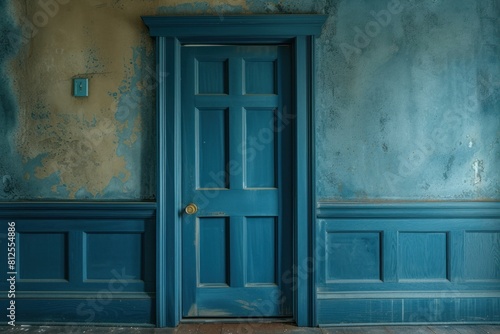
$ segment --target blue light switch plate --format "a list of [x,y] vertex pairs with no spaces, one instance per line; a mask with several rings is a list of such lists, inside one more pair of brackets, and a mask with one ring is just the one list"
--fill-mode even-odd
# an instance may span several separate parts
[[86,78],[75,78],[74,81],[74,96],[77,97],[87,97],[88,95],[88,79]]

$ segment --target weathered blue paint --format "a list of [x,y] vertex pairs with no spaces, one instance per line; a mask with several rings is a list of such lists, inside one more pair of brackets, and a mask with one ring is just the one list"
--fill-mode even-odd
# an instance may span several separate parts
[[423,200],[500,199],[500,149],[499,84],[500,76],[499,51],[500,31],[492,26],[498,23],[499,9],[495,1],[470,2],[466,1],[415,2],[403,0],[358,1],[335,1],[336,12],[331,16],[318,42],[317,51],[317,192],[319,198],[350,201],[392,199]]
[[19,29],[14,21],[14,14],[9,2],[4,1],[0,3],[0,10],[3,14],[0,24],[0,109],[0,142],[0,200],[10,197],[11,194],[16,192],[17,185],[15,181],[20,174],[18,174],[19,167],[16,168],[16,163],[21,163],[14,147],[14,134],[18,124],[17,114],[18,110],[16,98],[12,86],[12,77],[7,64],[18,51],[19,45],[13,42],[12,36],[16,36],[20,34]]
[[[0,151],[2,158],[0,164],[0,200],[66,200],[70,199],[87,200],[108,200],[112,199],[131,200],[150,200],[155,198],[155,194],[154,97],[155,80],[154,69],[154,57],[146,52],[147,39],[134,48],[130,67],[126,69],[128,85],[119,92],[109,92],[117,98],[118,109],[117,116],[126,105],[134,112],[129,112],[121,119],[117,117],[117,121],[123,123],[117,127],[106,118],[104,136],[113,136],[117,128],[118,146],[115,158],[123,157],[126,163],[125,169],[109,180],[109,184],[90,193],[84,180],[79,180],[80,184],[67,184],[61,169],[65,168],[72,169],[81,163],[81,150],[96,148],[88,144],[89,135],[70,140],[71,131],[60,131],[50,139],[51,146],[42,146],[35,157],[22,155],[19,143],[20,139],[25,140],[23,133],[39,133],[44,137],[53,132],[53,125],[62,128],[67,127],[70,122],[83,124],[87,128],[83,132],[88,133],[94,130],[98,133],[102,130],[103,120],[94,117],[89,121],[77,116],[74,110],[54,113],[44,96],[38,97],[32,105],[32,110],[26,110],[26,105],[20,107],[17,95],[23,97],[12,90],[12,78],[19,80],[12,71],[8,62],[20,49],[22,45],[36,40],[23,37],[24,30],[16,26],[16,18],[27,24],[29,18],[24,18],[22,13],[15,12],[6,2],[1,5],[4,14],[0,24],[2,32],[0,58],[1,69],[0,90],[2,97],[0,117],[0,133],[4,139],[0,144]],[[82,51],[85,55],[85,72],[93,74],[105,72],[107,64],[102,61],[102,51],[93,42]],[[29,125],[22,128],[18,127],[19,117],[29,117],[31,122],[21,122]],[[48,119],[59,117],[60,123],[49,123]],[[58,144],[56,135],[64,149],[60,150],[54,149]],[[70,190],[78,186],[82,187],[72,194]],[[24,83],[19,87],[30,89]],[[40,11],[40,7],[34,6],[35,10]],[[18,56],[22,59],[22,51]],[[61,92],[65,97],[67,92]]]
[[75,194],[75,199],[80,200],[88,200],[93,199],[93,195],[87,190],[83,187],[82,186]]
[[[83,200],[107,200],[111,199],[128,200],[149,200],[155,198],[155,163],[154,156],[155,152],[154,139],[154,90],[156,86],[153,57],[147,54],[144,47],[139,47],[134,49],[131,67],[127,72],[131,75],[119,90],[120,96],[118,107],[115,117],[122,125],[117,133],[119,141],[116,155],[125,157],[127,173],[122,172],[116,177],[111,178],[108,185],[95,195],[83,187],[74,194],[74,199]],[[5,120],[1,128],[5,131],[10,127],[9,136],[13,139],[1,142],[4,164],[0,163],[0,180],[7,185],[0,186],[0,199],[13,200],[34,199],[54,200],[63,199],[72,199],[66,184],[61,183],[60,172],[56,170],[50,175],[41,179],[37,177],[37,170],[43,167],[43,160],[49,156],[49,152],[39,154],[34,158],[22,160],[15,148],[14,132],[20,130],[15,127],[18,111],[17,102],[13,93],[8,93],[13,103],[7,98],[1,101],[13,105],[9,114],[5,112],[5,117],[11,117],[11,121]],[[51,110],[40,101],[36,104],[37,112],[31,112],[31,118],[37,121],[48,118]],[[62,124],[69,122],[74,115],[67,114],[60,115]],[[84,124],[90,128],[95,128],[98,121],[95,117]],[[39,126],[36,131],[51,131],[50,126]],[[67,150],[75,150],[71,145]],[[4,176],[9,181],[3,182]],[[75,141],[70,144],[79,145]]]
[[[126,72],[131,74],[124,80],[122,85],[118,88],[118,92],[109,92],[113,96],[120,96],[114,118],[124,125],[117,133],[119,141],[116,154],[125,158],[127,170],[129,174],[127,180],[123,181],[126,177],[122,172],[118,177],[114,177],[103,191],[103,198],[126,199],[132,198],[141,199],[154,199],[156,178],[154,137],[155,133],[154,114],[154,92],[158,84],[154,64],[154,53],[146,51],[146,47],[134,47],[130,67]],[[142,126],[137,128],[139,121]]]
[[[493,0],[485,0],[475,3],[465,1],[417,2],[406,0],[308,1],[250,0],[243,3],[230,4],[208,1],[195,1],[174,6],[159,6],[154,10],[159,14],[213,14],[224,20],[225,14],[288,13],[327,13],[329,18],[316,47],[317,73],[316,87],[317,173],[317,194],[319,198],[337,200],[417,200],[496,199],[500,197],[499,173],[500,153],[499,84],[500,66],[498,60],[498,7]],[[110,95],[117,98],[119,104],[114,118],[123,125],[118,134],[120,144],[116,154],[126,159],[127,176],[114,179],[99,193],[91,196],[79,194],[77,199],[153,199],[155,178],[153,157],[154,127],[152,95],[135,85],[149,75],[155,61],[142,45],[134,45],[128,80],[118,91],[109,91]],[[9,43],[8,34],[2,34],[0,57],[2,68],[0,87],[3,98],[0,131],[10,139],[0,142],[1,152],[6,154],[0,165],[0,176],[9,175],[12,181],[10,193],[0,191],[0,199],[65,199],[62,194],[52,191],[55,179],[41,180],[34,177],[35,170],[25,166],[15,147],[14,136],[17,132],[17,101],[11,87],[12,75],[5,66],[6,59],[16,53],[20,45]],[[86,71],[95,72],[104,70],[96,45],[89,45],[86,51]],[[0,30],[19,34],[9,3],[4,3]],[[42,104],[30,115],[38,119],[47,118],[51,111]],[[124,107],[136,98],[140,99],[141,112],[124,112]],[[144,125],[136,134],[137,140],[130,140],[139,113]],[[39,131],[51,131],[41,127]]]

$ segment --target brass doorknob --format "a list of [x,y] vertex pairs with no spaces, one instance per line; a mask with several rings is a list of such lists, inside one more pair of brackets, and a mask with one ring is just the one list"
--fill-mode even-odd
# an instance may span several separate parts
[[195,203],[191,203],[187,205],[185,209],[185,212],[189,215],[195,214],[198,210],[198,208]]

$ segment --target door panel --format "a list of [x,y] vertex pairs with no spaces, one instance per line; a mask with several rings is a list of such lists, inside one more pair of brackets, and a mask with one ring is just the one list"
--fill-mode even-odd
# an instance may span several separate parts
[[244,94],[276,94],[276,60],[258,60],[250,61],[248,60],[244,62],[245,83]]
[[197,229],[199,232],[199,252],[198,256],[199,260],[199,286],[229,286],[228,273],[228,261],[227,257],[229,234],[229,225],[228,217],[206,217],[198,219],[198,225]]
[[228,79],[227,68],[228,60],[223,58],[224,59],[213,59],[206,61],[198,61],[193,65],[197,66],[197,75],[198,75],[196,87],[197,89],[197,94],[228,94],[228,86],[227,77]]
[[[228,141],[226,137],[228,128],[228,108],[197,108],[195,111],[195,134],[198,138],[197,143],[197,169],[196,173],[197,179],[197,188],[228,188],[229,184],[228,175],[226,172],[226,168],[228,161]],[[216,186],[212,185],[215,181]]]
[[275,182],[276,166],[275,160],[276,156],[276,151],[275,147],[276,143],[275,138],[276,133],[272,131],[275,121],[275,109],[271,108],[265,109],[254,109],[245,109],[245,126],[245,142],[247,149],[244,157],[246,164],[246,188],[263,188],[261,187],[273,188],[277,186]]
[[277,262],[276,249],[275,245],[278,243],[276,229],[276,217],[247,217],[245,222],[246,230],[247,260],[246,262],[247,266],[246,270],[247,274],[246,282],[246,286],[265,285],[275,286],[277,283],[276,276]]
[[292,130],[289,102],[290,86],[290,53],[288,47],[280,46],[191,46],[182,48],[182,121],[183,205],[196,204],[199,210],[190,216],[183,212],[183,317],[269,317],[292,316],[292,245],[291,182],[290,178]]

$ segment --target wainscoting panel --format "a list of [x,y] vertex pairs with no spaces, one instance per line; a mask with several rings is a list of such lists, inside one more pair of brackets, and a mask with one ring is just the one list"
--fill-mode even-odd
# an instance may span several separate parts
[[16,323],[55,323],[59,322],[92,323],[122,323],[155,324],[155,217],[156,203],[0,203],[0,269],[1,306],[7,306],[8,277],[7,256],[7,241],[8,222],[15,222],[16,236]]
[[348,323],[372,324],[381,323],[417,323],[426,322],[443,323],[460,322],[467,323],[500,322],[500,202],[363,204],[354,204],[319,202],[317,211],[316,252],[316,278],[317,322],[321,325],[334,325]]

